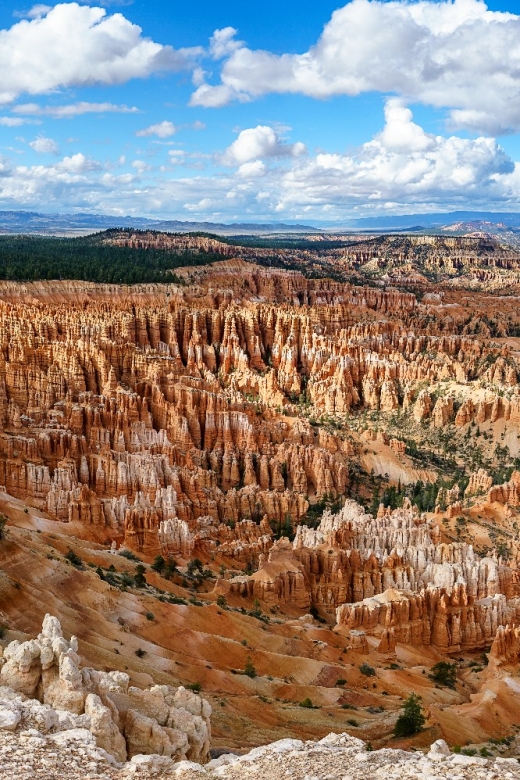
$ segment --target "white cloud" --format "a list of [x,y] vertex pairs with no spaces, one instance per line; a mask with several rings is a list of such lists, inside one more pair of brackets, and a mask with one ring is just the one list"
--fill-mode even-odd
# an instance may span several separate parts
[[222,162],[227,165],[239,165],[265,157],[271,158],[282,157],[297,157],[306,152],[304,144],[298,142],[292,145],[284,143],[272,127],[259,125],[259,126],[241,131],[238,137],[226,150],[222,156]]
[[254,160],[256,161],[243,163],[239,168],[237,172],[239,176],[246,178],[255,178],[260,177],[264,175],[266,171],[266,166],[262,160]]
[[13,127],[17,127],[23,125],[27,121],[20,118],[10,117],[0,117],[0,126]]
[[61,170],[76,174],[83,174],[87,172],[101,170],[102,166],[98,162],[86,157],[83,153],[78,153],[64,158],[55,166]]
[[222,29],[216,30],[210,40],[210,54],[215,59],[221,59],[231,54],[235,51],[243,46],[243,42],[236,40],[235,37],[237,33],[236,29],[232,27],[227,27]]
[[58,144],[52,139],[42,136],[40,136],[33,141],[28,144],[32,149],[38,153],[49,154],[59,154],[59,149]]
[[285,203],[318,206],[344,206],[359,203],[376,203],[395,202],[426,205],[435,203],[443,205],[508,198],[508,179],[514,171],[514,164],[494,139],[481,137],[473,140],[435,135],[426,132],[414,122],[411,111],[403,105],[399,99],[390,99],[385,108],[386,123],[383,131],[371,141],[363,144],[355,155],[320,154],[287,172],[282,181],[280,189]]
[[520,56],[520,15],[489,11],[484,0],[417,0],[394,0],[388,3],[377,0],[352,0],[333,14],[316,44],[303,54],[278,54],[237,45],[229,31],[223,39],[226,59],[222,67],[220,85],[201,84],[192,96],[191,104],[217,108],[233,100],[246,101],[270,93],[297,93],[322,99],[340,95],[355,95],[370,91],[399,94],[406,99],[449,109],[453,125],[497,133],[520,128],[520,102],[518,98],[518,64]]
[[202,53],[202,49],[185,49],[175,50],[169,46],[162,46],[141,35],[141,28],[127,20],[120,12],[108,16],[105,9],[71,2],[58,4],[29,20],[25,19],[15,24],[9,30],[0,30],[0,70],[2,77],[0,88],[0,103],[12,102],[19,94],[43,94],[65,87],[99,84],[109,85],[123,83],[133,78],[143,78],[160,71],[177,70],[191,66],[194,57]]
[[42,16],[48,13],[52,8],[51,6],[43,4],[36,4],[28,11],[27,16],[29,18],[37,18]]
[[186,155],[186,151],[179,149],[168,150],[168,154],[172,159],[176,159],[184,157]]
[[73,104],[54,106],[44,106],[34,103],[19,104],[11,109],[12,113],[20,115],[43,116],[60,119],[65,118],[72,118],[89,113],[139,113],[139,109],[135,107],[129,107],[125,105],[118,105],[107,102],[99,103],[93,103],[81,101]]
[[141,137],[146,137],[154,135],[160,138],[166,138],[170,137],[176,133],[177,128],[171,121],[164,121],[153,125],[152,125],[147,128],[140,131],[136,132],[136,136]]
[[134,160],[131,164],[132,166],[137,172],[142,173],[151,169],[151,167],[147,163],[142,160]]
[[[270,133],[256,134],[233,151],[234,167],[224,172],[184,174],[187,169],[207,162],[182,149],[169,149],[168,154],[169,167],[152,169],[144,161],[119,159],[115,165],[101,164],[79,152],[47,165],[21,166],[4,159],[0,165],[0,205],[4,208],[18,207],[43,208],[56,210],[78,208],[99,212],[167,215],[171,216],[189,213],[199,218],[233,221],[239,219],[302,219],[340,219],[349,213],[402,212],[445,210],[450,208],[516,210],[520,194],[520,165],[516,166],[494,139],[485,137],[470,139],[428,133],[414,121],[410,111],[398,98],[387,101],[385,126],[373,139],[350,153],[325,152],[312,156],[277,155],[278,137],[273,144]],[[131,167],[114,171],[117,165]]]
[[44,4],[36,4],[27,11],[14,11],[13,16],[17,18],[28,18],[30,19],[37,18],[49,12],[52,8],[51,6]]

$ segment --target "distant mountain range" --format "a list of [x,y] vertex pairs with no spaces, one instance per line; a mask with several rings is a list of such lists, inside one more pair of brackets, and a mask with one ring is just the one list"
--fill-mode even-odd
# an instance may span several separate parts
[[172,220],[157,220],[131,216],[117,217],[99,214],[80,213],[74,214],[46,214],[24,211],[0,211],[0,233],[9,234],[72,235],[82,235],[112,228],[128,228],[145,229],[172,232],[206,232],[220,234],[234,234],[297,233],[319,232],[317,228],[309,225],[274,223],[259,224],[255,223],[235,223],[231,224]]
[[360,231],[391,232],[433,232],[442,230],[447,232],[476,231],[486,231],[490,233],[520,229],[520,213],[473,212],[469,211],[391,216],[378,216],[356,219],[347,219],[341,224],[330,224],[320,223],[320,227],[304,224],[239,222],[227,223],[153,219],[141,217],[83,213],[67,214],[48,214],[26,211],[0,211],[0,234],[28,234],[72,236],[92,233],[113,228],[130,228],[171,232],[205,232],[223,235],[240,235],[284,233],[328,233]]
[[479,223],[479,230],[482,223],[489,223],[494,226],[500,224],[505,227],[513,228],[520,227],[520,213],[514,213],[506,212],[502,213],[488,212],[457,211],[448,213],[438,213],[372,217],[345,221],[345,229],[357,229],[368,230],[372,229],[385,230],[416,230],[447,226],[456,223]]

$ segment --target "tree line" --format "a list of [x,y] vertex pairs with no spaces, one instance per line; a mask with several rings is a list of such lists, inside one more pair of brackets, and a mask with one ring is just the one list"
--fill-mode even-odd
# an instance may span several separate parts
[[125,284],[170,282],[183,283],[171,270],[176,268],[203,265],[222,260],[220,255],[202,251],[183,251],[178,253],[154,247],[144,248],[121,247],[103,243],[97,237],[63,238],[32,236],[0,236],[0,280],[25,281],[69,279],[105,283]]

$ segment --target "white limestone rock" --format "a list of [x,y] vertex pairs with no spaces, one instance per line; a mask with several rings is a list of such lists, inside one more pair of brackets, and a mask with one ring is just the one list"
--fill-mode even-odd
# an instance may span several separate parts
[[21,713],[19,709],[13,707],[13,708],[2,707],[0,710],[0,730],[14,731],[21,721]]
[[445,741],[441,739],[439,739],[431,745],[429,753],[427,755],[427,759],[434,761],[445,761],[450,755],[450,751],[449,747]]
[[126,742],[124,738],[112,717],[112,712],[108,707],[104,705],[100,697],[94,694],[90,694],[86,696],[85,705],[85,713],[90,719],[90,732],[95,736],[98,746],[104,749],[118,761],[122,762],[126,761],[127,755]]

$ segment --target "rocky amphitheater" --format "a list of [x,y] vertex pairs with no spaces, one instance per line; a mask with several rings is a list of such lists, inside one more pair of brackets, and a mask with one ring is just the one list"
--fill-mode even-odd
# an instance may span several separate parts
[[[176,283],[120,286],[73,281],[0,283],[0,777],[26,778],[293,778],[297,780],[354,780],[360,778],[520,778],[520,384],[520,329],[514,253],[482,239],[465,242],[371,242],[301,260],[303,270],[265,267],[266,257],[204,239],[204,249],[223,254],[221,262],[176,269]],[[416,692],[425,723],[414,733],[396,736],[396,723],[411,692]],[[327,264],[352,276],[348,282],[313,273]],[[122,233],[115,245],[133,248],[137,238]],[[422,243],[430,253],[420,265],[412,260]],[[141,234],[140,245],[158,238]]]

